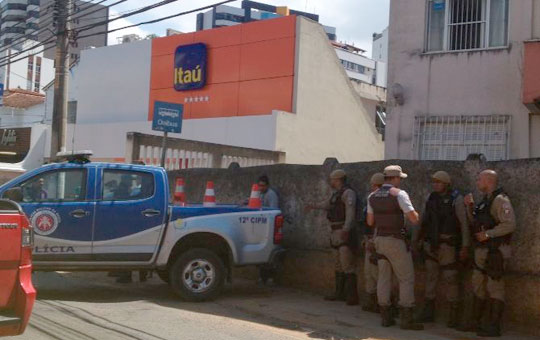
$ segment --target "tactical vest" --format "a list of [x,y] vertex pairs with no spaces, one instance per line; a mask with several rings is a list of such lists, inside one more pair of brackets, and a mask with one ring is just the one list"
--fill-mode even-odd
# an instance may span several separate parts
[[[475,234],[484,231],[493,229],[497,225],[497,221],[495,219],[491,214],[491,208],[494,201],[497,196],[502,194],[505,195],[502,188],[500,188],[493,192],[490,198],[486,195],[483,199],[475,208],[473,214],[474,218],[474,222],[472,228],[472,232]],[[500,237],[489,239],[497,243],[510,243],[512,234],[508,234]]]
[[344,186],[341,190],[334,192],[330,200],[330,209],[328,210],[327,217],[329,221],[333,224],[340,224],[338,223],[344,224],[346,219],[346,206],[344,201],[343,203],[342,197],[345,191],[350,188],[348,186]]
[[369,201],[374,213],[375,223],[377,227],[377,236],[393,236],[402,238],[401,231],[404,227],[404,214],[400,207],[397,196],[391,195],[390,190],[394,187],[385,185],[370,195]]
[[454,202],[458,195],[457,191],[444,193],[444,195],[434,192],[429,197],[426,206],[426,212],[429,219],[426,226],[427,230],[427,236],[429,240],[437,240],[440,234],[455,235],[459,232],[459,222],[455,210]]

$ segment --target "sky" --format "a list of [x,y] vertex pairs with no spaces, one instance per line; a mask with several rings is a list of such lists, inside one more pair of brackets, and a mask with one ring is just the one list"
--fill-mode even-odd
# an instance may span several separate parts
[[[366,55],[371,56],[372,33],[384,30],[388,26],[389,16],[389,0],[258,0],[258,2],[279,6],[287,6],[292,9],[314,13],[320,16],[319,21],[324,25],[336,27],[338,41],[350,43],[367,51]],[[217,3],[220,0],[180,0],[170,4],[136,15],[116,20],[109,23],[109,30],[140,22],[155,19],[177,13],[210,5]],[[116,44],[118,37],[133,33],[143,36],[153,33],[163,37],[167,28],[171,28],[183,32],[190,32],[195,31],[196,13],[163,21],[158,23],[114,32],[109,35],[109,44]],[[118,18],[118,14],[159,2],[148,0],[130,0],[110,8],[110,19]],[[241,1],[237,0],[226,5],[235,7],[241,7]],[[108,1],[103,4],[109,4],[115,1]]]

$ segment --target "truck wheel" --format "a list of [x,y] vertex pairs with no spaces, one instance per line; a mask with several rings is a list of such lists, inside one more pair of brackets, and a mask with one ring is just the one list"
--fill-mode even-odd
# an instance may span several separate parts
[[178,258],[171,267],[169,272],[170,284],[174,292],[186,301],[198,302],[211,300],[217,297],[221,291],[224,283],[225,275],[225,267],[221,259],[213,252],[207,249],[201,248],[195,248],[187,251],[180,256]]
[[170,282],[169,275],[169,271],[167,270],[156,270],[156,272],[160,279],[166,283],[168,283]]

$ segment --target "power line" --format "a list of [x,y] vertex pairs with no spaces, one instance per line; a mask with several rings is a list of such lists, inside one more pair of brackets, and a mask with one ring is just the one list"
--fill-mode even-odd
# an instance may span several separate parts
[[[27,58],[28,58],[28,56],[24,56],[24,57],[19,58],[5,62],[0,63],[0,67],[6,66],[6,65],[14,63],[18,61],[23,60]],[[40,51],[35,53],[36,54],[42,53],[48,50],[52,49],[56,47],[56,45],[52,45],[50,46],[45,48]],[[41,45],[43,45],[42,43]]]
[[179,0],[165,0],[158,3],[152,5],[146,6],[138,10],[133,11],[133,12],[122,15],[116,18],[106,20],[96,23],[88,25],[78,29],[76,32],[78,33],[83,32],[96,27],[99,26],[121,19],[141,13],[145,12],[149,10],[163,6],[177,1]]
[[[53,16],[51,19],[44,22],[39,23],[42,27],[37,33],[38,37],[42,33],[51,30],[47,27],[56,20]],[[9,46],[5,47],[6,48],[0,50],[0,53],[12,48],[12,45],[16,42],[27,38],[29,36],[25,34],[20,34],[19,37],[11,41]],[[95,11],[83,14],[77,17],[69,19],[68,21],[73,21],[79,18],[82,18],[86,16],[94,13],[98,11],[101,11],[105,8],[100,8]],[[83,9],[79,10],[78,14],[85,11],[90,8],[108,0],[101,0],[96,3],[91,3],[91,5]],[[119,4],[124,2],[128,0],[120,0],[112,4],[103,7],[109,8],[118,4]],[[10,27],[15,27],[20,24],[26,24],[25,20],[24,22],[20,22],[15,25]]]
[[206,6],[178,13],[168,16],[160,18],[142,22],[135,24],[113,29],[103,32],[95,33],[76,37],[80,39],[84,38],[102,34],[106,33],[110,33],[129,28],[131,28],[143,25],[156,23],[162,21],[166,20],[180,16],[189,14],[212,8],[220,5],[236,1],[238,0],[226,0],[221,2]]

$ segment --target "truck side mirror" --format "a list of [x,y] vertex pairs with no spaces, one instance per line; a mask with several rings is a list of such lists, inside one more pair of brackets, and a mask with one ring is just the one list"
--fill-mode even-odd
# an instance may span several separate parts
[[5,191],[2,197],[2,198],[9,199],[16,202],[22,202],[23,200],[23,195],[21,187],[14,187]]

